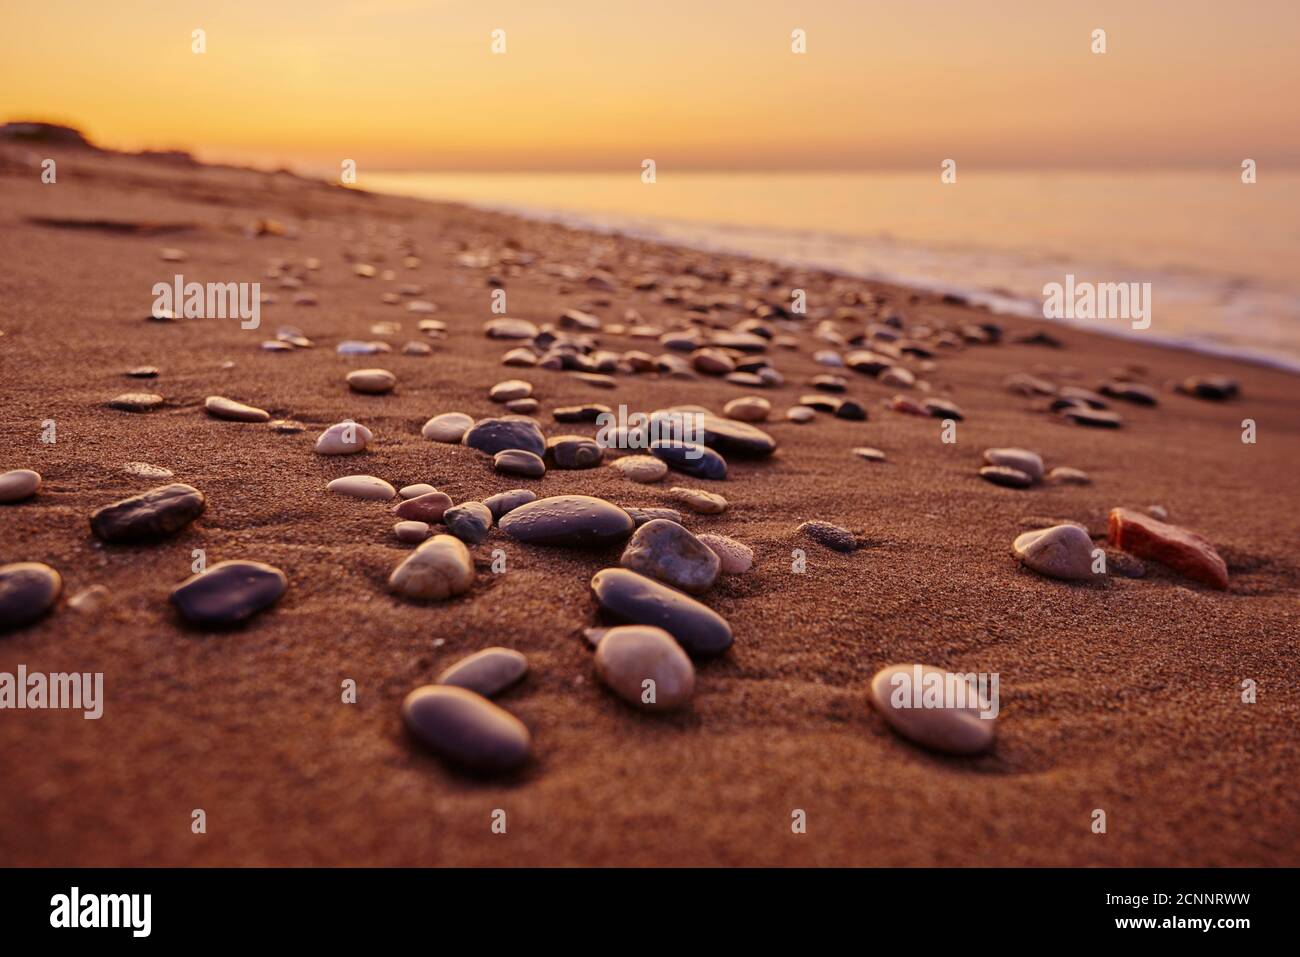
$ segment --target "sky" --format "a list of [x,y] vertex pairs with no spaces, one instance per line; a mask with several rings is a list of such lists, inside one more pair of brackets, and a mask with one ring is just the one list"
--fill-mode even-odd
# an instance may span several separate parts
[[[493,3],[488,0],[113,0],[0,0],[0,119],[41,119],[74,125],[104,147],[190,149],[203,159],[318,170],[353,158],[362,169],[497,170],[638,169],[645,158],[679,169],[820,169],[930,168],[949,157],[966,167],[1106,167],[1237,166],[1245,156],[1273,166],[1300,166],[1300,0],[817,0],[559,0]],[[1107,53],[1091,53],[1092,31],[1105,29]],[[792,53],[791,34],[805,30],[807,53]],[[205,30],[206,53],[191,52],[194,29]],[[492,53],[493,30],[505,32],[505,54]]]

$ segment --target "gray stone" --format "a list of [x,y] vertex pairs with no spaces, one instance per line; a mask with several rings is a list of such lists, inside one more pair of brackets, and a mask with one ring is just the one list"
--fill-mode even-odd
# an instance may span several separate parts
[[632,623],[662,627],[690,654],[699,656],[718,654],[727,649],[734,641],[730,625],[717,613],[686,594],[638,573],[623,568],[608,568],[596,573],[591,584],[596,600],[604,611],[615,618]]
[[489,698],[494,696],[522,679],[528,670],[527,658],[521,652],[501,647],[491,647],[480,651],[457,662],[442,672],[436,680],[436,684],[460,687]]
[[530,734],[522,722],[481,695],[467,689],[449,685],[430,685],[413,690],[404,699],[401,710],[404,723],[410,733],[443,758],[466,769],[488,773],[499,773],[513,770],[528,760],[531,748]]
[[521,506],[503,517],[499,524],[501,530],[517,540],[530,543],[584,546],[602,546],[622,541],[633,531],[634,523],[626,511],[602,499],[581,495],[565,495],[539,499]]
[[51,609],[62,591],[62,578],[56,570],[42,563],[32,562],[20,562],[0,566],[0,631],[21,627],[38,619]]
[[190,486],[177,483],[156,488],[100,508],[91,515],[90,522],[93,532],[104,541],[114,543],[130,543],[156,540],[173,534],[184,528],[204,510],[205,500],[203,493]]
[[684,591],[697,594],[707,591],[717,578],[721,564],[719,556],[680,524],[664,520],[653,520],[637,528],[620,558],[620,564],[624,567],[656,579]]
[[205,626],[226,626],[240,623],[274,604],[287,590],[287,579],[279,569],[264,563],[249,561],[222,561],[195,575],[173,589],[169,598],[184,618],[193,623]]
[[664,712],[678,709],[690,703],[695,683],[694,666],[685,652],[667,631],[657,627],[645,625],[628,625],[608,629],[598,640],[594,659],[597,674],[601,681],[628,704],[645,711]]

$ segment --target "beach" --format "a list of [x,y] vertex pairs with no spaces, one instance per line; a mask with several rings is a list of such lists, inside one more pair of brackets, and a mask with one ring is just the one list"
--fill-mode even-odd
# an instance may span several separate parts
[[[4,468],[40,471],[39,494],[0,508],[0,563],[45,562],[63,577],[63,597],[39,622],[0,634],[0,671],[103,672],[103,717],[40,709],[0,714],[0,859],[17,866],[711,866],[1295,866],[1300,860],[1295,652],[1299,630],[1300,378],[1284,371],[985,311],[942,295],[452,205],[351,190],[291,175],[79,150],[55,151],[58,183],[44,184],[27,148],[0,145],[0,351]],[[597,681],[585,631],[599,622],[590,579],[619,561],[620,547],[570,548],[513,542],[497,528],[470,550],[477,570],[469,592],[440,602],[412,602],[388,591],[389,573],[412,551],[393,537],[391,504],[330,495],[325,484],[354,473],[434,486],[458,503],[525,486],[542,495],[588,494],[628,508],[674,507],[671,486],[706,487],[731,503],[722,515],[683,513],[689,530],[731,536],[754,550],[752,570],[722,577],[701,600],[729,621],[736,641],[724,654],[698,662],[691,706],[668,716],[636,713]],[[487,389],[516,377],[532,383],[544,433],[595,435],[594,424],[554,422],[551,409],[589,403],[647,411],[688,403],[715,411],[749,393],[770,401],[771,457],[729,459],[727,480],[631,483],[615,469],[551,470],[539,481],[498,474],[478,450],[423,439],[420,426],[440,412],[500,415]],[[785,384],[754,390],[715,377],[616,372],[609,390],[562,371],[501,365],[513,342],[485,337],[494,288],[508,292],[508,317],[546,325],[574,308],[601,318],[600,349],[665,351],[627,328],[726,330],[805,289],[809,314],[779,324],[797,346],[766,351]],[[402,725],[402,698],[466,655],[499,644],[528,656],[527,677],[495,699],[532,733],[531,760],[505,777],[466,776],[429,753]],[[1104,542],[1110,510],[1154,508],[1213,543],[1231,575],[1226,591],[1207,587],[1149,560],[1143,577],[1080,583],[1046,579],[1015,561],[1011,542],[1025,531],[1074,521]],[[938,755],[898,736],[868,703],[868,683],[882,667],[912,662],[1001,676],[996,745],[976,757]],[[821,321],[861,330],[864,295],[913,334],[996,322],[1001,341],[959,344],[907,362],[931,388],[924,395],[816,362]],[[283,571],[289,588],[275,605],[236,629],[209,630],[180,621],[167,595],[190,575],[196,548],[210,561],[263,561]],[[173,480],[203,490],[207,509],[184,530],[154,545],[105,545],[87,524],[95,509]],[[1005,387],[1016,373],[1094,390],[1119,368],[1160,395],[1154,408],[1114,402],[1122,428],[1084,428]],[[154,285],[186,281],[263,283],[259,328],[228,318],[149,322]],[[1091,484],[1003,488],[979,478],[985,448],[1011,446],[1088,473]],[[868,420],[783,418],[824,373],[842,374]],[[203,400],[215,394],[303,423],[297,434],[205,415]],[[363,454],[314,455],[317,434],[350,417],[375,433]],[[899,392],[958,404],[955,441],[943,441],[943,422],[884,407]],[[1170,384],[1208,373],[1237,379],[1242,394],[1218,403],[1176,392]],[[811,542],[798,526],[818,519],[852,530],[859,546],[843,554]],[[424,335],[396,289],[418,283],[446,336]],[[378,365],[397,376],[390,394],[349,391],[346,373]],[[141,415],[106,405],[122,392],[157,392],[164,405]],[[264,351],[283,325],[298,327],[314,347]],[[108,591],[98,611],[74,611],[67,598],[97,584]],[[388,341],[383,355],[338,355],[343,340]],[[175,474],[164,482],[125,473],[126,463],[147,463]],[[143,384],[123,374],[142,365],[160,372]],[[860,445],[884,451],[884,463],[855,457]],[[1016,341],[1041,331],[1056,345]]]

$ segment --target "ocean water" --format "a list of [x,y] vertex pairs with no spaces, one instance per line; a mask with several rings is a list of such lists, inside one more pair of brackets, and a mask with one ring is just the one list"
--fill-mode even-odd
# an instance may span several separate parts
[[474,174],[398,172],[365,175],[359,185],[377,191],[456,201],[597,229],[714,250],[751,254],[790,263],[821,266],[867,277],[963,294],[1003,312],[1042,317],[1045,285],[1074,276],[1076,283],[1150,283],[1150,326],[1138,331],[1124,318],[1067,321],[1111,334],[1173,343],[1300,371],[1300,172],[1262,170],[1257,184],[1242,184],[1238,168],[1217,171],[1071,172],[1067,171],[958,171],[957,183],[941,184],[939,175],[904,172],[780,173],[660,172],[654,184],[642,183],[639,168],[629,173]]

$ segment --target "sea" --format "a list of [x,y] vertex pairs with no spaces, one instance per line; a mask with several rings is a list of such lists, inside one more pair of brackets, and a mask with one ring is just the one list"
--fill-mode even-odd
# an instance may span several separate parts
[[867,278],[963,295],[998,312],[1041,317],[1051,284],[1149,283],[1149,326],[1116,317],[1056,320],[1114,335],[1184,346],[1209,354],[1231,356],[1300,372],[1300,171],[1258,171],[1254,183],[1244,183],[1240,168],[1120,172],[958,170],[954,182],[943,182],[940,172],[656,172],[655,182],[644,182],[639,166],[630,172],[499,173],[389,172],[366,174],[357,185],[374,191],[453,201],[571,225],[715,251],[748,254],[792,264],[817,266]]

